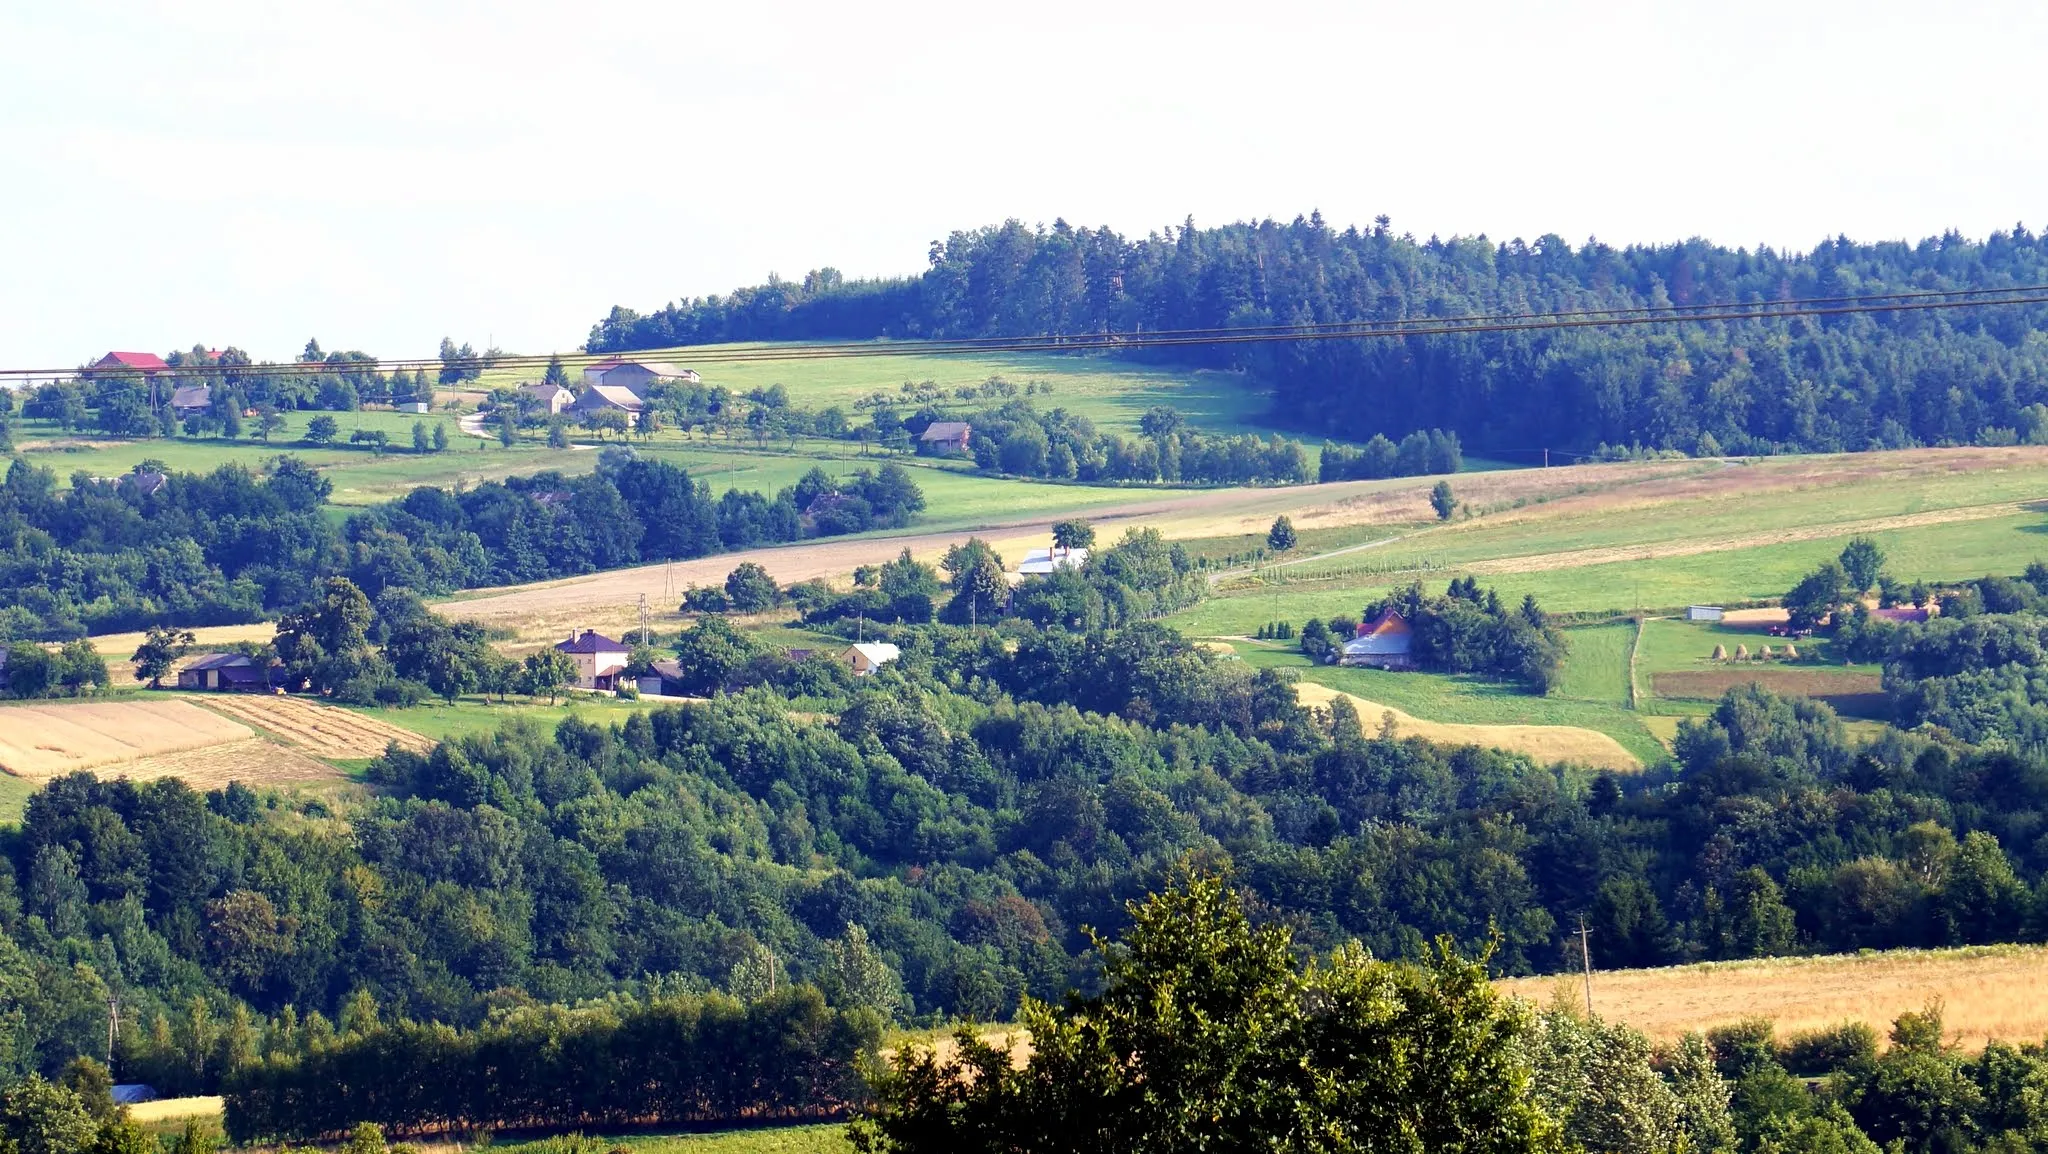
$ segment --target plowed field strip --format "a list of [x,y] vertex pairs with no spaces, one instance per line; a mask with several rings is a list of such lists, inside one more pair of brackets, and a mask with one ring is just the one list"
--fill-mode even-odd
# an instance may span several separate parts
[[429,748],[433,742],[411,731],[344,710],[294,698],[224,695],[206,698],[207,706],[258,726],[318,756],[341,758],[375,757],[394,741],[402,748],[418,750]]

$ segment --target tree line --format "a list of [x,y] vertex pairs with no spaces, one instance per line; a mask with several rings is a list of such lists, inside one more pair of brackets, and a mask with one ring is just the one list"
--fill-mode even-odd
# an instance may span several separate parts
[[162,624],[189,626],[256,622],[312,600],[327,577],[344,576],[372,597],[397,586],[423,594],[577,574],[648,561],[686,558],[805,537],[907,525],[924,509],[924,496],[907,469],[893,462],[834,478],[818,468],[773,496],[733,489],[714,498],[707,483],[679,467],[610,449],[594,473],[570,479],[554,472],[490,482],[459,492],[424,486],[391,503],[354,512],[342,521],[329,516],[330,481],[296,457],[278,456],[259,474],[232,462],[207,473],[135,472],[108,481],[77,473],[61,491],[52,472],[17,457],[0,483],[0,639],[64,639]]
[[[848,282],[833,271],[672,303],[646,315],[618,306],[590,331],[591,352],[728,341],[1094,334],[1279,324],[1422,320],[1435,317],[1823,298],[1912,290],[2000,287],[2048,282],[2048,242],[2021,226],[1976,240],[1952,232],[1911,243],[1827,240],[1806,252],[1728,248],[1701,240],[1617,248],[1592,239],[1576,247],[1556,235],[1498,241],[1483,236],[1416,239],[1380,217],[1370,227],[1335,228],[1315,214],[1289,222],[1249,221],[1202,229],[1191,221],[1134,238],[1063,222],[1035,229],[1015,222],[949,234],[917,277]],[[1238,370],[1271,393],[1275,421],[1356,441],[1438,427],[1491,454],[1529,459],[1544,446],[1581,452],[1627,445],[1708,455],[2031,442],[2048,436],[2048,349],[2033,335],[2048,327],[2048,306],[2033,304],[1950,311],[1344,340],[1193,346],[1132,354],[1197,367]]]

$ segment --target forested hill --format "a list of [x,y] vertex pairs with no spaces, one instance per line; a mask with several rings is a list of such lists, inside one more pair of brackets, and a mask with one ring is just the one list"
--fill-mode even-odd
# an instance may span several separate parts
[[[1199,229],[1192,224],[1137,239],[1060,223],[1034,230],[1017,222],[960,233],[933,247],[922,276],[849,282],[830,270],[638,313],[618,307],[591,331],[591,352],[741,340],[968,337],[1367,320],[1814,297],[2048,282],[2048,243],[2019,227],[1978,242],[1953,233],[1914,244],[1830,241],[1805,254],[1721,247],[1707,242],[1617,249],[1592,240],[1577,249],[1554,235],[1499,244],[1484,237],[1417,240],[1388,228],[1332,230],[1320,217]],[[1158,350],[1180,363],[1248,370],[1248,386],[1272,389],[1276,421],[1358,439],[1435,427],[1456,431],[1471,452],[1629,445],[1712,453],[1833,450],[2048,437],[2048,368],[2048,306],[2009,306],[1955,311],[1363,341],[1324,341]]]

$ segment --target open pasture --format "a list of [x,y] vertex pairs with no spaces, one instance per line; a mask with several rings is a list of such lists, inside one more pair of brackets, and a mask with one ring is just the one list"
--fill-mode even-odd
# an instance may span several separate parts
[[0,768],[22,779],[40,781],[71,772],[251,740],[255,736],[251,728],[177,698],[104,702],[16,705],[0,708]]
[[[1991,1040],[2038,1043],[2048,1032],[2048,1004],[2038,994],[2048,979],[2048,946],[1993,946],[1944,950],[1905,950],[1816,957],[1766,959],[1593,973],[1593,1009],[1602,1016],[1628,1023],[1660,1042],[1757,1015],[1774,1020],[1779,1036],[1850,1021],[1866,1021],[1883,1038],[1896,1015],[1940,999],[1949,1043],[1978,1050]],[[1557,997],[1583,1005],[1583,985],[1578,974],[1502,981],[1502,989],[1541,1005]]]
[[1524,754],[1543,764],[1560,761],[1623,771],[1641,770],[1643,761],[1606,733],[1578,726],[1508,723],[1482,724],[1441,722],[1421,719],[1389,705],[1369,700],[1316,681],[1303,681],[1297,684],[1297,696],[1303,704],[1326,708],[1334,699],[1345,698],[1357,709],[1367,732],[1378,732],[1390,717],[1396,737],[1412,737],[1449,745],[1476,745]]

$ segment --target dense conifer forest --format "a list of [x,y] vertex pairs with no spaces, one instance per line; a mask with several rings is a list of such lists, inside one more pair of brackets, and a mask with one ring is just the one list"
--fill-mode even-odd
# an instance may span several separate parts
[[[1830,298],[1890,291],[2037,285],[2048,281],[2048,243],[2022,226],[1978,240],[1951,233],[1910,243],[1827,239],[1808,252],[1729,248],[1702,240],[1624,248],[1560,238],[1416,237],[1395,232],[1387,220],[1342,230],[1314,217],[1197,228],[1192,221],[1139,238],[1059,222],[1035,229],[1016,222],[952,234],[931,247],[928,268],[919,276],[850,282],[831,270],[671,304],[644,315],[618,307],[590,331],[591,352],[744,340],[1120,333],[1215,327],[1555,312],[1576,309]],[[2006,443],[2048,436],[2048,305],[1964,310],[1447,336],[1212,346],[1133,353],[1246,373],[1247,386],[1271,391],[1274,423],[1360,441],[1438,427],[1456,433],[1474,455],[1519,456],[1544,448],[1590,452],[1602,445],[1662,448],[1702,454],[1848,450],[1946,443]]]

